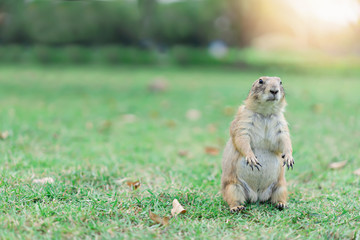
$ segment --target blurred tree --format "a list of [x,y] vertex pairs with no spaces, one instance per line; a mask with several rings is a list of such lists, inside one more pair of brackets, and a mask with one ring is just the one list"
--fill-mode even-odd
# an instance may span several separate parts
[[29,38],[27,30],[24,27],[24,7],[25,3],[21,0],[0,0],[0,41],[4,42],[27,43],[29,42]]
[[153,32],[154,26],[153,19],[156,6],[157,2],[156,0],[138,0],[138,4],[140,9],[141,19],[141,25],[140,40],[143,45],[147,47],[153,47]]
[[[285,8],[275,12],[281,5],[279,0],[268,1],[264,0],[187,0],[166,2],[154,0],[140,0],[126,1],[122,0],[104,1],[84,0],[80,1],[72,0],[0,0],[0,42],[10,44],[16,43],[25,44],[64,45],[70,44],[97,45],[110,44],[139,45],[152,48],[156,46],[190,45],[195,46],[206,46],[214,40],[221,40],[232,46],[249,46],[253,39],[264,33],[276,31],[286,31],[291,34],[292,29],[288,22],[276,16],[290,12]],[[291,18],[291,12],[286,15]]]

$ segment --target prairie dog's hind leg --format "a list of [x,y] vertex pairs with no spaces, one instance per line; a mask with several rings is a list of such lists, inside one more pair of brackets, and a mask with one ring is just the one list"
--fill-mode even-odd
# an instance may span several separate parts
[[231,183],[223,187],[223,195],[224,199],[228,204],[232,213],[239,212],[245,209],[244,204],[246,200],[245,192],[243,188],[240,184],[241,183]]
[[276,205],[274,206],[277,208],[280,210],[281,210],[287,207],[287,198],[288,194],[287,191],[286,182],[284,174],[284,169],[282,166],[279,178],[277,183],[274,188],[273,192],[271,196],[271,202]]

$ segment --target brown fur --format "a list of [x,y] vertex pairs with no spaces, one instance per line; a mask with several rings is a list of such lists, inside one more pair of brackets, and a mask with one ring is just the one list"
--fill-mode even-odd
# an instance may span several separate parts
[[[281,80],[276,77],[261,77],[262,85],[259,79],[255,81],[244,105],[240,106],[239,110],[230,127],[230,139],[225,149],[223,157],[222,192],[224,200],[228,203],[232,213],[244,209],[243,204],[247,201],[264,201],[269,200],[279,208],[281,209],[286,206],[287,198],[287,193],[285,175],[283,164],[293,167],[292,149],[289,131],[283,112],[286,105],[284,89],[281,84]],[[262,185],[264,179],[276,179],[266,185]],[[254,151],[258,151],[260,158],[256,157]],[[255,189],[257,185],[259,189]]]

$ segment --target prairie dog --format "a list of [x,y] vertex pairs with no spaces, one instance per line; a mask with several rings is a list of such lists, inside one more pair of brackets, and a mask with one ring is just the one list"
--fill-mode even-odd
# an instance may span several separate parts
[[231,212],[238,212],[245,209],[244,205],[245,201],[254,202],[258,201],[263,202],[270,200],[279,209],[285,209],[287,202],[287,192],[284,166],[293,168],[294,162],[292,155],[292,146],[288,126],[283,113],[286,105],[284,89],[280,78],[276,77],[261,77],[253,83],[252,87],[243,105],[239,107],[237,114],[231,124],[230,131],[230,138],[227,143],[224,150],[222,164],[222,192],[224,200],[228,203]]

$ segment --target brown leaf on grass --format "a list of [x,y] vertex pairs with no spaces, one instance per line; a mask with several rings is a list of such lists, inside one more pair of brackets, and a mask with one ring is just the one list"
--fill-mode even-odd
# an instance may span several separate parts
[[229,116],[231,116],[235,114],[235,109],[233,107],[227,106],[223,109],[223,111],[224,115]]
[[99,127],[99,131],[102,132],[104,132],[109,131],[112,126],[112,122],[109,120],[104,120],[106,121],[102,122],[101,126]]
[[215,124],[211,124],[207,125],[207,130],[211,133],[215,133],[217,130],[217,128]]
[[141,185],[139,181],[134,181],[136,182],[131,181],[127,181],[126,183],[130,188],[134,190],[138,189]]
[[168,82],[165,78],[161,77],[158,77],[148,84],[148,90],[152,92],[166,92],[164,91],[168,90]]
[[207,155],[217,156],[219,153],[219,149],[214,147],[205,147],[205,153],[209,154]]
[[186,211],[183,207],[178,201],[179,200],[175,199],[173,201],[173,209],[171,211],[172,216],[175,216],[179,214],[183,214],[187,212]]
[[127,178],[121,178],[123,179],[118,179],[114,181],[116,184],[121,185],[126,181],[129,179]]
[[123,122],[128,123],[132,123],[136,121],[137,119],[136,115],[132,114],[124,114],[122,117]]
[[151,111],[149,114],[149,116],[153,119],[158,119],[160,114],[158,111]]
[[176,122],[173,120],[167,120],[165,123],[166,126],[170,128],[172,128],[176,127]]
[[356,176],[357,175],[360,176],[360,169],[358,169],[353,172]]
[[160,217],[159,215],[155,214],[149,210],[149,215],[150,219],[159,224],[166,226],[169,224],[169,217]]
[[332,169],[340,169],[344,167],[347,163],[347,161],[343,161],[339,162],[334,162],[330,164],[329,163],[329,168]]
[[199,110],[193,109],[189,109],[186,114],[186,117],[188,120],[195,121],[201,118],[201,112]]
[[47,177],[39,179],[35,179],[31,182],[35,183],[42,184],[50,183],[54,183],[54,179],[50,177]]
[[179,150],[178,153],[179,156],[184,157],[188,155],[188,151],[186,150]]
[[5,132],[0,132],[0,139],[5,140],[7,137],[8,139],[9,133],[8,131],[3,131]]
[[311,107],[312,111],[315,113],[321,113],[323,110],[323,104],[316,103],[318,104],[313,104]]
[[92,127],[94,127],[92,122],[88,121],[89,122],[86,122],[85,126],[87,130],[90,130],[94,128]]

